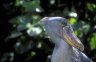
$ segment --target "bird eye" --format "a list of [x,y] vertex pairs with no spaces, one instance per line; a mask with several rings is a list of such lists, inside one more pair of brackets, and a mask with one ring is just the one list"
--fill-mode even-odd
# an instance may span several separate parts
[[67,23],[63,22],[62,24],[63,26],[67,26]]
[[62,25],[62,27],[66,27],[67,25],[68,24],[64,22],[60,25]]
[[65,28],[66,29],[70,29],[70,25],[69,27],[66,23],[66,25],[62,25],[63,29]]

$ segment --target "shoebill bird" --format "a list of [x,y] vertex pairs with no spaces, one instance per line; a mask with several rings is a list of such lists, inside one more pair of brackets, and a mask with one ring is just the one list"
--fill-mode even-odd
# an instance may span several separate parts
[[52,62],[92,62],[92,60],[87,57],[82,51],[84,50],[84,47],[80,40],[76,37],[70,24],[67,19],[66,19],[62,17],[46,17],[42,19],[41,18],[41,23],[42,23],[47,33],[50,37],[52,41],[55,45],[52,56],[51,61]]

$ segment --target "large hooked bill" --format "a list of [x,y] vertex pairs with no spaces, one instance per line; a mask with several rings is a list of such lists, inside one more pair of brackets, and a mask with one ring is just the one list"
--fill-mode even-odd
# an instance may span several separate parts
[[64,40],[70,45],[76,48],[81,51],[85,50],[84,49],[84,46],[81,42],[75,35],[74,33],[65,33],[64,36]]

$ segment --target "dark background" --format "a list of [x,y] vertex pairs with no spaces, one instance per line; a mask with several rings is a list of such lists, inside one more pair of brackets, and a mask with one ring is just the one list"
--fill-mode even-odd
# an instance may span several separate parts
[[66,18],[70,20],[68,21],[71,23],[75,33],[79,38],[81,40],[85,47],[84,53],[95,62],[96,62],[96,1],[94,0],[58,0],[0,0],[0,62],[20,62],[18,61],[26,62],[46,62],[50,61],[50,56],[52,52],[54,45],[46,34],[44,30],[37,22],[41,20],[40,19],[46,16],[61,16]]

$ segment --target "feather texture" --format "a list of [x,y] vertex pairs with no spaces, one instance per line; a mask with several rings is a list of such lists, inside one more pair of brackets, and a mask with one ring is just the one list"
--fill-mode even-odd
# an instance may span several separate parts
[[[66,19],[62,17],[46,17],[41,20],[43,23],[45,29],[47,33],[50,37],[53,43],[55,43],[55,45],[52,56],[51,61],[52,62],[92,62],[92,60],[88,58],[85,54],[78,49],[79,48],[81,48],[81,50],[84,48],[83,45],[81,45],[81,43],[77,37],[75,36],[74,35],[73,30],[70,24],[67,19]],[[78,47],[75,47],[79,45],[81,47],[76,48]],[[67,39],[64,39],[64,35],[65,37]],[[68,36],[69,38],[70,39],[67,38]],[[76,45],[74,44],[77,43]],[[68,42],[70,43],[67,43]]]

